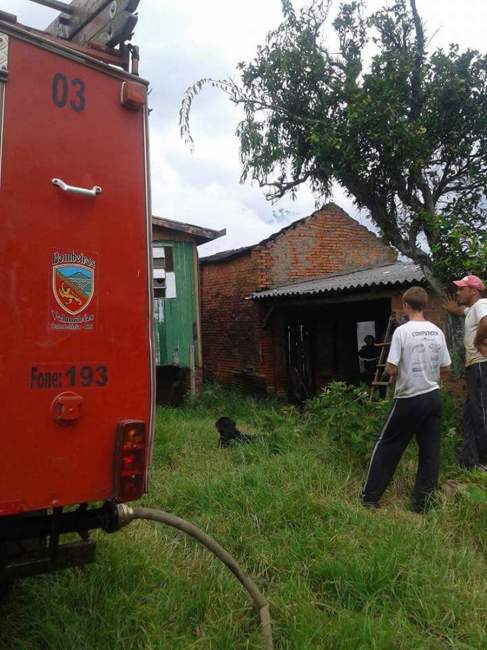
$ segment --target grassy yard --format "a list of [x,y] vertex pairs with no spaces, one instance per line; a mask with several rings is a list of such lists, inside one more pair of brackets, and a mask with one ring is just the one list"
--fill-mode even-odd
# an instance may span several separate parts
[[[367,431],[366,448],[373,442],[370,433],[382,416],[380,412],[368,421],[369,406],[354,404],[353,430],[337,435],[343,425],[340,408],[326,410],[315,404],[304,413],[272,402],[255,402],[210,389],[201,399],[183,409],[159,408],[152,488],[142,503],[178,514],[205,529],[236,557],[271,602],[276,648],[293,650],[322,649],[344,650],[395,649],[482,649],[487,647],[487,506],[482,475],[462,476],[453,466],[453,431],[445,436],[444,481],[453,478],[465,487],[440,496],[434,509],[425,517],[406,510],[414,472],[414,449],[407,454],[380,511],[367,511],[357,503],[366,460],[361,429]],[[138,521],[115,535],[98,534],[98,564],[83,569],[30,579],[16,585],[8,601],[0,605],[0,647],[10,650],[176,650],[181,649],[230,650],[260,648],[259,624],[247,595],[224,566],[182,533]],[[221,450],[216,447],[215,419],[223,414],[234,417],[242,430],[262,436],[256,444]]]

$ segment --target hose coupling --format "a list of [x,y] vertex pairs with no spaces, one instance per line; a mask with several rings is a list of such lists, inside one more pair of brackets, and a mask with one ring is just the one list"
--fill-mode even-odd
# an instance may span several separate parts
[[132,508],[126,504],[123,503],[116,506],[118,523],[119,528],[122,528],[130,524],[134,519],[135,514]]

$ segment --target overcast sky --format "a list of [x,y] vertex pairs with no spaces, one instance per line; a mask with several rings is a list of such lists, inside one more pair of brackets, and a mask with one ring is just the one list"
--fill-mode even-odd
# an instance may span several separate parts
[[[179,137],[178,113],[181,99],[186,88],[201,77],[227,78],[236,76],[235,67],[238,62],[252,59],[258,44],[262,43],[268,31],[279,23],[281,15],[281,0],[141,0],[138,12],[140,17],[133,42],[141,47],[141,75],[151,80],[151,134],[153,211],[156,215],[216,229],[227,228],[227,236],[200,248],[201,255],[257,242],[290,222],[314,211],[314,198],[306,187],[300,190],[296,201],[284,199],[275,204],[268,204],[260,187],[239,183],[241,168],[235,131],[240,114],[218,90],[205,90],[195,101],[191,121],[195,147],[192,153]],[[487,0],[418,0],[417,4],[433,46],[447,46],[450,42],[485,51],[487,20]],[[42,30],[58,13],[25,0],[0,0],[0,9],[16,14],[20,22]],[[338,188],[333,198],[338,204],[361,220],[352,203]],[[383,5],[385,0],[369,0],[366,5],[373,10]],[[279,212],[285,211],[285,221],[274,219]],[[306,3],[302,0],[294,0],[295,8]]]

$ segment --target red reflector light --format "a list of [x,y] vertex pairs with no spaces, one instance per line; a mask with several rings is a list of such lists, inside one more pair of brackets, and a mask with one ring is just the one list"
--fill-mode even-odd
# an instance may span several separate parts
[[144,494],[147,456],[146,449],[146,428],[144,421],[127,420],[118,423],[116,432],[114,466],[114,495],[117,501],[124,502],[138,499]]
[[126,81],[122,83],[121,96],[121,103],[126,109],[137,111],[142,109],[146,102],[147,94],[146,87],[142,84],[130,81]]

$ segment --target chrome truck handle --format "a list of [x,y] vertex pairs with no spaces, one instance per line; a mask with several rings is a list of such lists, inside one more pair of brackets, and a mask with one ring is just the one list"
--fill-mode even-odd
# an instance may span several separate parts
[[58,187],[65,192],[79,195],[90,196],[94,197],[102,192],[102,188],[99,186],[95,186],[91,189],[73,186],[66,184],[63,180],[56,178],[52,178],[52,184]]

